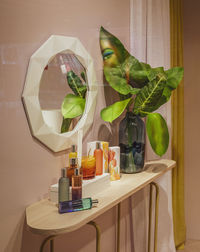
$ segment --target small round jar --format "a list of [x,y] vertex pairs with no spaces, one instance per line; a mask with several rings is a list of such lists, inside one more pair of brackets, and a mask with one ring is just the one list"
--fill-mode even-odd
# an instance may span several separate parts
[[95,178],[96,174],[96,161],[95,157],[91,156],[87,157],[86,155],[86,157],[82,157],[82,159],[81,166],[83,175],[83,179],[86,180],[90,179]]

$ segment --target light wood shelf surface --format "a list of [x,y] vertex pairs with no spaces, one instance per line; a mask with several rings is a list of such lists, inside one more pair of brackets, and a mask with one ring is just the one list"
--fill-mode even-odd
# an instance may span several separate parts
[[33,233],[43,235],[56,235],[73,231],[81,227],[102,214],[133,194],[146,186],[157,178],[161,177],[163,174],[175,167],[175,161],[171,160],[166,160],[162,159],[162,160],[151,161],[146,163],[144,171],[140,173],[134,174],[122,174],[122,178],[118,181],[113,181],[108,189],[101,192],[97,194],[95,198],[99,200],[98,206],[89,210],[70,213],[62,214],[58,214],[58,209],[55,203],[50,202],[48,199],[42,200],[31,205],[26,208],[26,216],[27,224],[29,228]]

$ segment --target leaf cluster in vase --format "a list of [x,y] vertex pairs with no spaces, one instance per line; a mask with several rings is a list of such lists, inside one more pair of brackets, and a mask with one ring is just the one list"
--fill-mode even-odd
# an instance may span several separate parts
[[143,117],[147,117],[146,126],[147,134],[152,148],[157,155],[162,156],[167,150],[169,142],[169,137],[168,128],[165,119],[158,113],[152,113],[156,110],[170,99],[173,90],[175,90],[183,77],[183,67],[176,67],[166,70],[162,67],[153,68],[148,64],[139,61],[127,51],[119,39],[101,27],[100,32],[100,44],[104,65],[104,74],[106,80],[112,88],[118,92],[120,101],[117,102],[101,110],[101,117],[104,121],[111,122],[117,118],[123,113],[125,109],[130,110],[136,115]]
[[85,107],[86,98],[85,98],[87,90],[86,80],[84,71],[81,74],[81,78],[72,71],[73,70],[67,69],[69,70],[66,74],[67,81],[69,86],[73,92],[73,94],[67,94],[64,99],[62,103],[61,110],[61,112],[63,116],[63,120],[61,128],[61,133],[67,132],[69,130],[72,120],[77,117],[82,115],[84,111]]

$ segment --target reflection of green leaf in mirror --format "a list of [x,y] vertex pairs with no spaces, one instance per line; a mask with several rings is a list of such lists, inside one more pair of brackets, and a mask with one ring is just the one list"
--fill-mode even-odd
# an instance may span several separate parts
[[[64,101],[63,101],[61,110],[63,115],[63,121],[61,127],[61,133],[67,132],[69,129],[70,125],[72,121],[68,118],[74,118],[82,114],[83,114],[84,108],[83,108],[83,103],[82,103],[77,99],[74,98],[77,97],[83,98],[84,102],[84,106],[85,108],[85,98],[84,100],[87,90],[87,86],[83,84],[81,80],[78,75],[77,75],[71,70],[67,72],[67,78],[68,84],[74,93],[75,94],[73,99],[68,95],[66,96]],[[81,73],[81,77],[86,83],[86,78],[85,73],[83,70]],[[69,99],[70,98],[71,103],[73,100],[73,110],[72,108],[72,102],[70,106],[70,104],[66,104],[66,103]],[[78,110],[79,112],[81,114],[78,114]],[[83,111],[82,112],[82,107],[83,109]],[[71,108],[72,110],[69,109]],[[75,114],[77,113],[78,115]]]
[[64,119],[63,117],[63,120],[61,128],[61,133],[63,133],[68,132],[71,124],[72,120],[71,118],[66,118]]
[[85,82],[86,82],[86,78],[85,73],[83,70],[81,73],[81,76],[84,81]]
[[68,94],[64,99],[63,103],[62,104],[61,111],[64,118],[74,118],[83,114],[85,107],[85,98],[82,98],[77,96],[73,94]]
[[152,148],[157,155],[161,156],[167,151],[169,143],[169,134],[167,125],[165,119],[158,113],[151,113],[147,115],[146,128],[148,137]]
[[128,104],[131,100],[131,98],[121,101],[115,103],[107,107],[102,110],[101,111],[101,117],[104,121],[111,122],[121,115],[127,106]]
[[80,97],[84,98],[87,90],[87,86],[83,84],[80,78],[71,70],[72,71],[67,72],[67,78],[68,84],[74,93],[76,95]]

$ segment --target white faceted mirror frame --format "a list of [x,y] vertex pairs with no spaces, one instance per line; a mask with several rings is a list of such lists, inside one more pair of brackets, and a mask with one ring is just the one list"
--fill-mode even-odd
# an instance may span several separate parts
[[[53,35],[31,56],[27,73],[24,89],[22,96],[23,101],[28,119],[32,134],[36,138],[53,151],[56,152],[64,150],[68,148],[73,144],[78,144],[78,132],[82,131],[83,135],[88,131],[93,122],[93,118],[96,104],[97,88],[95,73],[92,59],[81,43],[77,38],[71,37]],[[73,52],[80,62],[85,67],[88,83],[88,88],[85,109],[84,113],[79,121],[73,130],[62,134],[55,131],[44,119],[44,113],[42,112],[39,100],[39,93],[41,77],[45,68],[54,56],[59,53],[65,51]],[[53,121],[56,125],[56,120]]]

